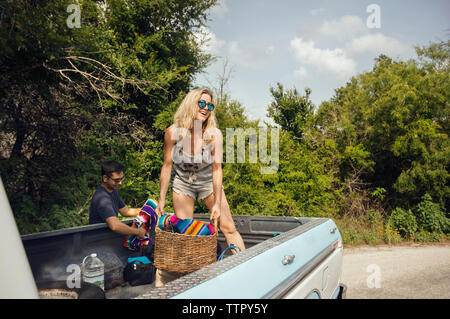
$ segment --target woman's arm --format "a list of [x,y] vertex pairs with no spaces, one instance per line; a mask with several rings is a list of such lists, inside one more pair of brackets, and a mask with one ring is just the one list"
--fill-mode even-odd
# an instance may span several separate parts
[[174,130],[172,125],[166,131],[164,137],[163,162],[160,175],[160,196],[157,209],[158,214],[164,212],[165,201],[168,188],[170,180],[172,168],[172,156],[173,148],[175,144],[176,140]]
[[212,150],[213,161],[212,166],[213,190],[214,192],[214,205],[211,214],[211,219],[218,218],[220,217],[220,212],[222,197],[222,187],[223,175],[222,168],[223,146],[223,139],[221,131],[217,128],[214,133],[214,138],[213,140],[214,146]]

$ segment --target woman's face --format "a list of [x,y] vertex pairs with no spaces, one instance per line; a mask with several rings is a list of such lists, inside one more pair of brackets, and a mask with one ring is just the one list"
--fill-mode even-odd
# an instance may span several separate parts
[[198,104],[198,100],[197,103],[197,112],[195,118],[195,120],[199,120],[203,122],[202,123],[206,121],[210,115],[211,111],[209,111],[208,106],[208,104],[212,103],[210,94],[202,94],[199,100],[203,100],[206,102],[206,106],[202,109]]

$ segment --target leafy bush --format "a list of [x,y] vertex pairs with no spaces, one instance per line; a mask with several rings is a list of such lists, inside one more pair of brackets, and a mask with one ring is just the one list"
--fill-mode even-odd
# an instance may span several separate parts
[[392,229],[392,226],[388,223],[385,228],[384,231],[384,239],[385,243],[390,244],[396,244],[402,241],[402,238],[398,230],[396,230]]
[[381,243],[382,242],[382,238],[379,237],[377,232],[375,231],[369,230],[363,233],[363,238],[365,242],[369,245],[376,245]]
[[418,227],[416,219],[414,215],[411,210],[406,211],[401,208],[397,207],[392,212],[388,223],[404,237],[411,238],[417,230]]
[[359,245],[363,243],[364,243],[364,239],[359,230],[355,227],[351,227],[347,228],[341,229],[342,236],[344,243],[344,244],[355,245]]
[[382,213],[378,210],[374,209],[369,209],[367,213],[367,222],[371,228],[378,228],[383,225],[384,221]]
[[441,233],[434,232],[432,233],[426,231],[422,229],[415,234],[415,236],[414,240],[417,242],[437,242],[444,241],[446,240],[446,236]]
[[433,202],[431,197],[429,194],[425,194],[422,198],[422,201],[416,206],[415,212],[419,226],[424,230],[433,233],[450,233],[450,222],[448,218],[446,218],[444,213],[440,208],[439,204]]

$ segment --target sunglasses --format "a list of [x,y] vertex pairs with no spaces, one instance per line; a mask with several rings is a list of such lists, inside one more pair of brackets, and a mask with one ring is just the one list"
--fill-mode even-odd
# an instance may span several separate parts
[[113,182],[117,184],[118,183],[122,182],[125,178],[125,176],[121,178],[114,179],[108,176],[108,178],[112,180]]
[[212,103],[206,103],[206,101],[204,100],[199,100],[198,102],[198,106],[202,109],[204,109],[207,105],[209,111],[213,111],[215,107]]

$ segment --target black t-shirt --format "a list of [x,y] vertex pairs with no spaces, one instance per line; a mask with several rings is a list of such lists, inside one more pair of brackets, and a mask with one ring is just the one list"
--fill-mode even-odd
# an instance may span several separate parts
[[90,205],[89,224],[104,223],[107,218],[118,215],[119,209],[124,208],[125,204],[122,199],[121,199],[117,190],[113,190],[111,193],[107,192],[105,188],[100,185],[97,189],[93,196]]

